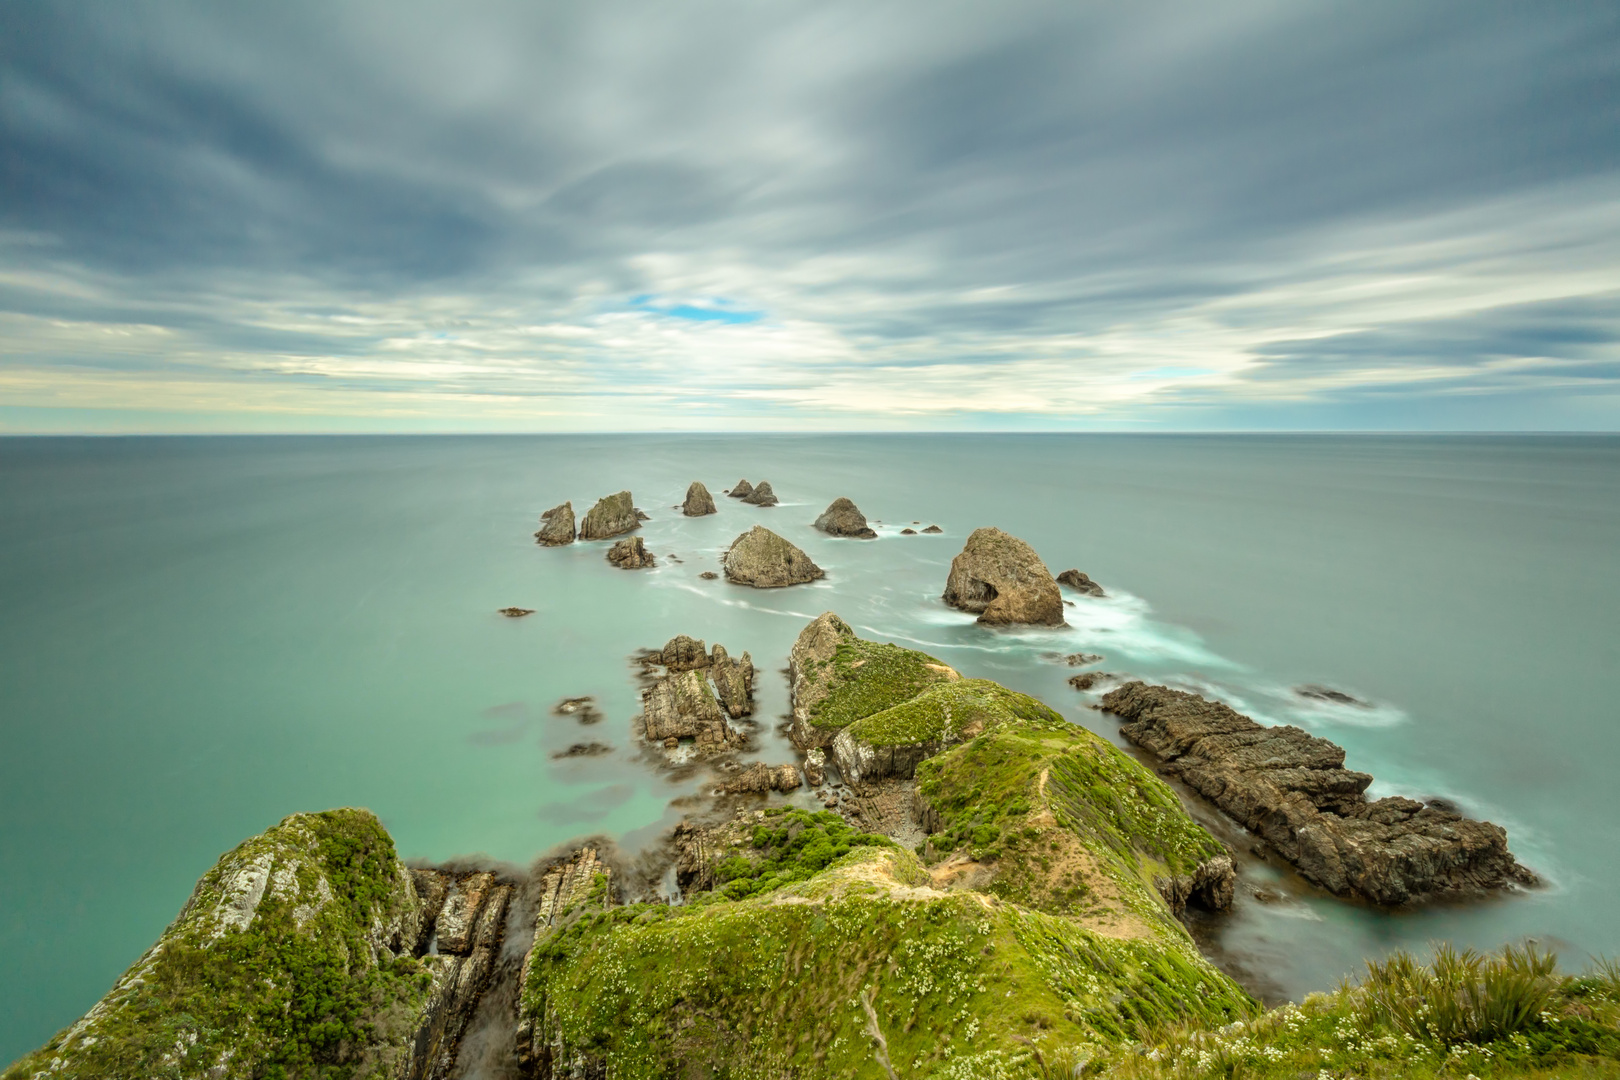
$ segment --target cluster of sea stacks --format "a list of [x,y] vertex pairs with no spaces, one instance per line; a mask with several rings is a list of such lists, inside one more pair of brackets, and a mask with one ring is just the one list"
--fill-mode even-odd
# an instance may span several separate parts
[[[493,1074],[540,1078],[664,1075],[898,1075],[1047,1075],[1038,1045],[1123,1044],[1145,1017],[1213,1028],[1253,1015],[1253,999],[1201,955],[1181,920],[1191,906],[1222,912],[1235,901],[1236,854],[1188,815],[1172,788],[1137,760],[1034,698],[896,644],[864,639],[832,611],[803,627],[787,658],[791,711],[785,731],[801,760],[773,765],[757,760],[754,660],[684,634],[640,655],[642,710],[630,727],[657,768],[709,770],[711,801],[667,834],[662,863],[616,861],[598,845],[575,846],[522,874],[402,865],[377,819],[357,809],[294,816],[221,858],[163,937],[89,1014],[18,1065],[15,1076],[183,1075],[225,1080],[285,1073],[288,1060],[393,1080],[440,1080],[457,1068],[462,1046],[475,1044]],[[1470,896],[1536,880],[1508,852],[1504,830],[1433,803],[1364,797],[1372,777],[1346,769],[1343,749],[1292,727],[1269,727],[1196,695],[1133,680],[1101,698],[1128,740],[1157,756],[1161,773],[1190,787],[1323,889],[1384,906]],[[1076,570],[1054,578],[1028,543],[988,527],[974,531],[949,569],[943,600],[993,626],[1062,624],[1061,585],[1095,597],[1102,589]],[[822,572],[794,545],[756,526],[725,553],[727,578],[763,588],[814,580]],[[596,504],[577,536],[620,537],[640,523],[627,491]],[[854,505],[839,499],[815,525],[836,535],[863,538],[871,529]],[[546,515],[541,543],[574,541],[573,511],[567,502]],[[566,698],[554,711],[588,725],[602,721],[589,698]],[[336,1002],[301,1028],[287,1020],[300,1001]],[[707,488],[695,483],[684,505],[695,515],[715,512]],[[624,562],[651,557],[633,536],[614,543]],[[590,741],[565,753],[582,758],[611,749]],[[1061,659],[1084,668],[1103,658],[1078,652]]]

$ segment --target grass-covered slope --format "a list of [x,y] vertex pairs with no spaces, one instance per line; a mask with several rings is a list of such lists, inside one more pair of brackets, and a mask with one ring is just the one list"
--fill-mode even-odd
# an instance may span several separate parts
[[958,738],[969,737],[1005,722],[1033,728],[1067,729],[1074,726],[1038,700],[985,679],[959,679],[924,687],[911,698],[855,720],[845,729],[851,737],[873,746],[893,746],[923,743],[947,743]]
[[893,847],[864,844],[811,877],[744,899],[675,907],[636,905],[587,914],[538,943],[523,991],[523,1005],[554,1060],[624,1078],[676,1075],[884,1077],[886,1060],[900,1077],[985,1077],[1038,1075],[1034,1061],[1042,1047],[1107,1046],[1178,1018],[1214,1026],[1253,1015],[1251,999],[1180,940],[1114,939],[1069,919],[1004,903],[982,894],[937,890],[913,855]]
[[419,921],[412,884],[389,835],[367,811],[345,809],[292,816],[225,855],[201,880],[177,920],[84,1018],[5,1071],[3,1080],[162,1077],[256,1078],[309,1077],[393,1077],[404,1063],[433,979],[428,969],[408,955]]
[[802,749],[829,744],[838,731],[863,718],[905,702],[931,686],[960,678],[954,670],[928,654],[894,645],[861,639],[839,616],[829,611],[811,622],[801,633],[790,655],[794,716],[793,739]]

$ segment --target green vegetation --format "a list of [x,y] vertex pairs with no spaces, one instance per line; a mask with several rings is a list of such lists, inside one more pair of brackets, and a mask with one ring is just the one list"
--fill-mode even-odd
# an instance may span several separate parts
[[889,746],[928,742],[947,742],[956,737],[1004,723],[1019,722],[1030,728],[1066,729],[1074,726],[1038,700],[983,679],[961,679],[927,687],[914,697],[850,723],[849,734],[872,746]]
[[1607,961],[1580,978],[1558,974],[1554,957],[1512,947],[1493,957],[1441,947],[1427,965],[1402,952],[1370,966],[1363,982],[1274,1010],[1252,1022],[1214,1029],[1174,1023],[1099,1057],[1089,1047],[1048,1052],[1045,1059],[1048,1074],[1070,1076],[1080,1056],[1088,1059],[1087,1073],[1143,1080],[1189,1080],[1238,1076],[1260,1080],[1352,1076],[1370,1080],[1463,1078],[1620,1077],[1620,965]]
[[828,811],[811,813],[798,809],[778,808],[766,811],[767,823],[754,827],[748,849],[720,860],[715,872],[721,886],[716,892],[733,901],[767,893],[788,884],[805,881],[854,848],[872,846],[894,846],[886,836],[858,833],[838,815]]
[[924,653],[889,643],[880,643],[849,636],[841,639],[832,660],[819,663],[812,661],[812,676],[830,675],[827,695],[811,709],[811,723],[818,728],[843,728],[861,719],[907,701],[932,685],[957,678],[955,672],[938,660]]
[[[5,1071],[3,1080],[19,1080],[46,1069],[63,1078],[218,1076],[278,1080],[285,1077],[354,1078],[391,1075],[414,1029],[414,1019],[431,987],[432,975],[420,962],[379,949],[378,928],[414,926],[411,895],[391,839],[374,816],[363,810],[339,810],[289,817],[274,829],[241,844],[205,875],[181,916],[90,1015]],[[243,929],[220,919],[250,880],[258,880],[263,895]]]

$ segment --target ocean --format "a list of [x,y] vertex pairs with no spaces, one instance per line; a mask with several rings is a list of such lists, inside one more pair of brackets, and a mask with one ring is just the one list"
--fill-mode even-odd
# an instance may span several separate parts
[[[1123,746],[1116,730],[1053,656],[1093,651],[1105,670],[1204,690],[1265,722],[1297,724],[1345,746],[1349,765],[1378,777],[1373,793],[1439,797],[1508,828],[1512,850],[1547,886],[1472,904],[1390,914],[1330,898],[1268,864],[1246,858],[1236,911],[1197,928],[1211,954],[1269,1000],[1330,988],[1374,956],[1443,939],[1483,948],[1533,937],[1579,968],[1590,954],[1620,954],[1620,800],[1620,438],[1606,436],[1187,435],[576,435],[524,437],[0,438],[0,1011],[0,1063],[21,1055],[82,1014],[160,933],[219,854],[292,812],[358,804],[379,813],[405,857],[440,861],[475,855],[521,866],[576,836],[608,836],[629,854],[652,847],[702,783],[647,768],[630,737],[639,697],[631,655],[683,632],[751,655],[759,669],[760,760],[795,761],[775,722],[787,712],[786,652],[807,620],[833,609],[865,635],[927,650],[963,672],[1026,691]],[[988,524],[1029,540],[1054,572],[1075,566],[1105,586],[1105,598],[1073,597],[1068,628],[993,632],[939,602],[949,563],[973,528]],[[651,518],[640,531],[661,565],[633,573],[608,566],[602,542],[547,550],[532,542],[540,511],[569,499],[580,516],[598,497],[627,488]],[[828,571],[824,582],[766,592],[701,578],[736,535],[759,522],[788,537]],[[878,522],[875,542],[827,538],[810,523],[840,494]],[[749,507],[721,494],[740,478],[771,481],[782,505]],[[715,493],[719,514],[686,520],[675,508],[694,479]],[[605,718],[588,728],[552,710],[560,698],[593,695]],[[1299,695],[1308,683],[1341,690],[1366,704],[1336,704]],[[616,748],[599,758],[552,758],[585,738]],[[536,610],[520,620],[496,614],[509,604]],[[943,534],[901,536],[935,523]]]

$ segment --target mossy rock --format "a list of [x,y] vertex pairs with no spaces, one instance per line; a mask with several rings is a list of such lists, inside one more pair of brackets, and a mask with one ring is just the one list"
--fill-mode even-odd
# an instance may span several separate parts
[[810,710],[811,723],[822,730],[836,730],[907,702],[932,686],[961,678],[952,668],[928,654],[889,643],[873,642],[853,636],[840,642],[832,659],[826,693]]
[[178,918],[86,1016],[3,1073],[5,1080],[18,1080],[40,1073],[63,1078],[181,1077],[393,1077],[406,1062],[435,978],[432,967],[407,955],[420,921],[412,882],[382,824],[368,811],[345,809],[292,816],[227,853],[201,880]]

